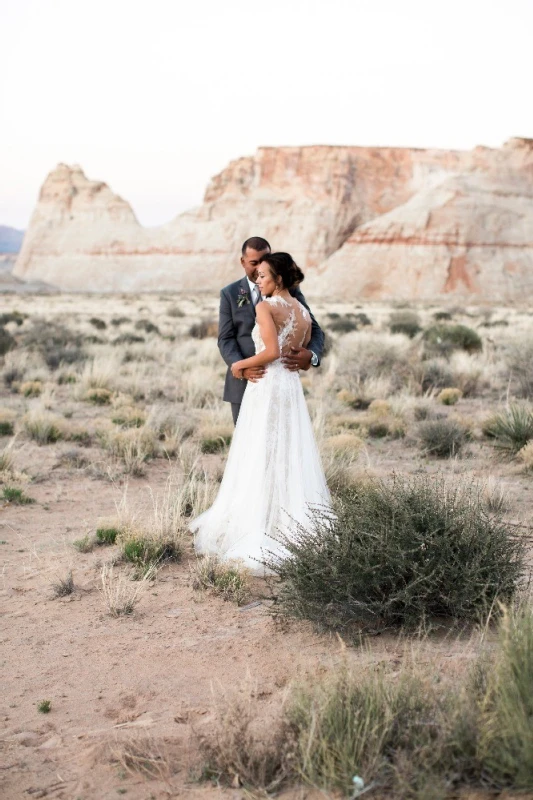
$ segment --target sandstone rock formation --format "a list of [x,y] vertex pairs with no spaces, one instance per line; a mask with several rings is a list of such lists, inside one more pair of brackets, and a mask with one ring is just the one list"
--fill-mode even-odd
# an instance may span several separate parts
[[516,138],[500,149],[479,148],[466,152],[392,148],[330,147],[261,148],[255,156],[236,160],[210,182],[202,205],[157,228],[145,229],[137,221],[130,206],[103,183],[87,180],[80,167],[58,166],[45,181],[16,265],[16,275],[25,279],[40,279],[68,290],[116,291],[217,289],[242,274],[238,262],[241,242],[250,235],[264,235],[275,248],[290,251],[307,272],[306,293],[353,299],[363,296],[429,298],[443,293],[472,295],[485,300],[511,299],[533,293],[533,142]]

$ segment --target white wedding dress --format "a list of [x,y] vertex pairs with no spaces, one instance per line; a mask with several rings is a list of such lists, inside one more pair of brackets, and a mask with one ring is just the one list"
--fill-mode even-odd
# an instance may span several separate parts
[[[283,556],[286,550],[275,538],[280,531],[288,535],[295,522],[306,524],[311,506],[330,506],[330,498],[298,372],[290,371],[278,359],[268,365],[265,376],[256,383],[249,382],[245,391],[222,482],[214,504],[188,526],[195,535],[195,549],[198,554],[214,554],[222,560],[240,560],[254,573],[265,574],[260,562],[267,552]],[[271,304],[281,355],[288,353],[291,347],[305,346],[310,340],[311,320],[307,309],[296,300],[289,302],[278,296],[263,300]],[[252,332],[256,353],[265,349],[257,322]]]

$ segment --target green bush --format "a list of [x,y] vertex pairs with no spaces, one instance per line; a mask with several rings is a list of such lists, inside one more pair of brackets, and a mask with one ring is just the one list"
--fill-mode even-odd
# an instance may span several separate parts
[[136,322],[134,326],[136,330],[141,330],[148,334],[153,333],[160,334],[160,331],[157,325],[148,320],[144,319],[141,319]]
[[7,312],[0,314],[0,326],[4,326],[9,323],[13,322],[20,326],[23,324],[24,320],[28,318],[27,314],[15,310],[11,312]]
[[7,502],[16,505],[23,505],[35,503],[35,500],[27,495],[19,488],[4,486],[2,492],[2,499]]
[[375,480],[349,490],[338,500],[335,518],[319,507],[311,511],[308,526],[296,525],[290,536],[280,534],[279,540],[287,552],[286,557],[268,556],[264,563],[280,580],[276,605],[277,613],[308,619],[323,627],[341,629],[354,624],[372,629],[417,624],[431,616],[474,621],[485,615],[495,600],[511,600],[519,586],[524,568],[524,544],[499,516],[487,514],[481,491],[473,484],[461,489],[451,487],[438,477],[417,476],[409,479],[395,478],[390,481]]
[[461,423],[453,419],[444,418],[424,421],[419,425],[418,434],[422,447],[427,454],[441,458],[446,458],[458,454],[470,436],[469,430]]
[[149,567],[154,564],[158,564],[164,561],[180,561],[182,554],[180,543],[176,540],[172,539],[160,539],[147,536],[133,534],[126,537],[121,544],[124,559],[139,567]]
[[101,527],[96,530],[96,535],[97,543],[101,545],[115,545],[116,539],[120,532],[119,529],[112,527]]
[[423,337],[426,352],[438,355],[449,355],[452,351],[460,349],[464,350],[469,353],[478,352],[482,350],[482,341],[477,332],[466,326],[459,324],[437,324],[425,330]]
[[145,339],[144,337],[129,333],[125,333],[118,336],[112,342],[113,345],[129,345],[133,344],[144,343]]
[[11,436],[14,432],[14,427],[13,423],[9,420],[0,420],[0,436]]
[[97,330],[103,330],[107,328],[107,325],[105,321],[101,319],[96,317],[92,317],[89,321]]
[[528,405],[514,404],[508,408],[494,415],[484,422],[483,431],[486,436],[495,440],[496,446],[509,453],[514,454],[521,450],[533,437],[533,411]]
[[357,321],[349,316],[342,316],[338,315],[338,317],[333,319],[328,323],[328,327],[332,332],[339,333],[347,333],[358,330],[358,325]]
[[405,310],[393,313],[390,318],[389,327],[391,333],[401,333],[406,335],[410,338],[414,338],[422,329],[420,325],[419,315],[411,311]]

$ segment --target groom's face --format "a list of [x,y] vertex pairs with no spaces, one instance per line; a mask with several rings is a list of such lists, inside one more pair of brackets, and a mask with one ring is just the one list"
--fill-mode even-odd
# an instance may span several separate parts
[[269,249],[258,251],[251,248],[247,247],[244,254],[241,258],[241,264],[243,267],[248,278],[254,282],[256,281],[258,268],[261,256],[271,251]]

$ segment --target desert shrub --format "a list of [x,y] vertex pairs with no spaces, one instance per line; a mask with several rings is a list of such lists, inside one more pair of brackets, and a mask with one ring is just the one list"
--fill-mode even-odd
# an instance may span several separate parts
[[104,330],[108,327],[105,321],[101,319],[96,317],[93,317],[89,319],[90,324],[94,326],[97,330]]
[[468,428],[460,422],[454,419],[447,418],[430,420],[420,423],[418,430],[418,436],[422,447],[427,454],[440,458],[445,458],[454,456],[458,454],[470,437],[470,433]]
[[512,346],[509,350],[506,361],[512,379],[517,388],[517,395],[524,398],[533,399],[533,340],[528,340]]
[[42,389],[42,382],[38,380],[34,381],[27,381],[21,384],[19,388],[19,393],[26,397],[37,397],[41,395]]
[[112,342],[113,345],[128,345],[140,343],[145,343],[145,338],[141,336],[129,333],[125,333],[118,336]]
[[185,314],[180,308],[176,306],[171,306],[173,307],[168,308],[166,312],[168,316],[175,318],[182,318],[186,315]]
[[409,338],[414,338],[422,329],[420,325],[420,318],[415,312],[407,310],[394,312],[391,316],[389,322],[389,328],[392,333],[406,334]]
[[141,319],[136,322],[134,326],[136,330],[141,330],[148,334],[153,333],[160,335],[160,331],[157,325],[148,320],[144,319]]
[[238,605],[242,605],[247,598],[250,590],[248,573],[238,561],[233,564],[220,562],[216,557],[208,555],[196,561],[193,574],[193,588],[205,590],[216,596],[220,596],[225,600],[234,602]]
[[189,329],[188,333],[192,338],[201,339],[209,337],[218,337],[218,324],[212,320],[204,319],[192,325]]
[[95,540],[87,534],[80,539],[72,541],[73,547],[79,552],[84,553],[93,552],[95,545]]
[[66,371],[61,371],[57,376],[57,381],[58,385],[66,385],[73,384],[77,383],[78,379],[76,375],[70,372]]
[[434,312],[433,316],[436,321],[448,321],[452,319],[452,315],[450,312],[446,311],[437,311],[435,312]]
[[17,326],[21,326],[23,324],[24,320],[28,318],[27,314],[15,310],[11,312],[7,312],[0,314],[0,326],[4,326],[11,322],[15,323]]
[[482,350],[482,341],[477,332],[466,326],[459,324],[454,325],[446,324],[438,324],[426,329],[423,335],[423,339],[426,352],[445,356],[456,350],[461,349],[469,353],[478,352]]
[[12,335],[2,326],[0,326],[0,356],[4,355],[9,351],[13,349],[16,345],[16,341]]
[[111,319],[111,324],[116,327],[126,323],[129,323],[131,321],[129,317],[121,316],[119,317],[115,317]]
[[221,435],[213,437],[206,437],[202,439],[200,447],[203,454],[214,454],[223,450],[231,443],[232,435]]
[[75,333],[60,322],[51,322],[38,318],[33,321],[33,325],[22,334],[22,344],[29,349],[39,352],[49,368],[54,371],[62,364],[71,364],[83,360],[87,357],[82,347],[82,336]]
[[37,708],[38,712],[46,714],[50,712],[52,707],[52,702],[49,700],[43,700],[38,703]]
[[443,388],[437,397],[437,400],[444,405],[450,406],[456,404],[462,396],[462,392],[456,388]]
[[419,377],[421,389],[424,393],[436,389],[440,389],[453,386],[454,380],[453,374],[447,361],[443,359],[430,359],[432,360],[422,361],[419,367]]
[[502,450],[514,455],[529,443],[533,438],[533,408],[523,404],[513,404],[504,410],[493,415],[482,424],[483,431],[486,436],[493,439],[496,446]]
[[347,315],[343,316],[338,315],[338,317],[330,320],[328,327],[332,332],[339,333],[347,333],[358,330],[359,326],[356,320],[352,317]]
[[369,331],[361,331],[357,333],[348,334],[343,340],[342,351],[342,359],[337,372],[339,378],[345,377],[350,384],[367,382],[371,378],[390,377],[398,388],[405,383],[406,375],[410,375],[411,371],[409,361],[410,343],[403,335],[395,334],[381,334]]
[[25,505],[34,503],[36,501],[24,493],[22,489],[14,487],[4,486],[2,492],[2,498],[4,501],[14,505]]
[[14,432],[15,412],[10,409],[0,408],[0,436],[11,436]]
[[334,516],[319,508],[312,511],[308,526],[295,525],[290,536],[280,535],[279,540],[288,553],[283,557],[271,555],[263,562],[279,579],[275,610],[279,613],[311,620],[322,627],[349,630],[354,625],[376,630],[398,625],[415,625],[431,616],[474,621],[486,614],[497,599],[510,600],[519,589],[524,569],[524,544],[501,517],[486,513],[481,491],[473,484],[461,488],[450,486],[440,478],[421,476],[403,479],[396,476],[391,481],[371,480],[353,487],[337,500]]

